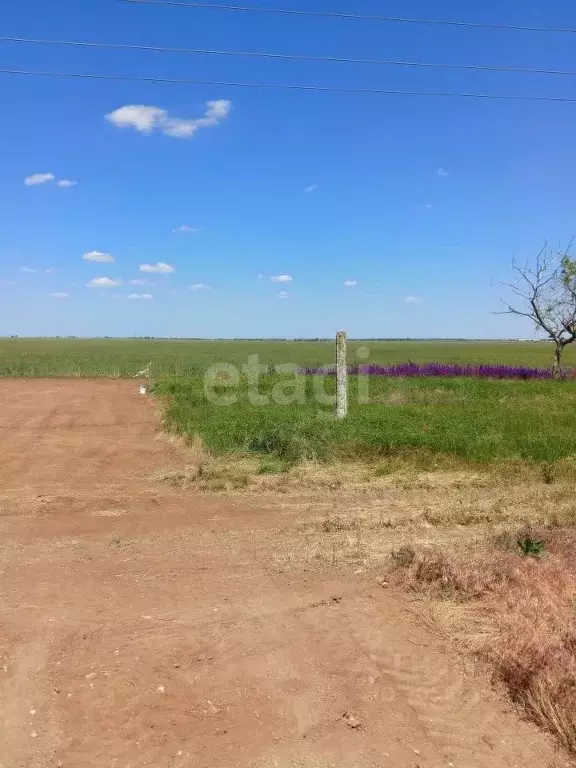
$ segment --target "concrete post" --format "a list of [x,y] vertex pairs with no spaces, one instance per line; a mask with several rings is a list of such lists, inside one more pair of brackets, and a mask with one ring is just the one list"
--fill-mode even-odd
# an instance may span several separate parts
[[337,388],[336,419],[343,419],[347,416],[348,408],[348,387],[347,372],[346,355],[347,333],[344,331],[339,331],[336,336],[336,370]]

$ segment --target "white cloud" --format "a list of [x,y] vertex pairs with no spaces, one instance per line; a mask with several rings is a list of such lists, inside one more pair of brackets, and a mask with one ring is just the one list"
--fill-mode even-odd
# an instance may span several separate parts
[[347,287],[354,287],[358,285],[358,281],[354,279],[352,280],[349,279],[344,281],[344,286]]
[[287,299],[289,294],[288,293],[287,291],[282,291],[276,295],[276,299],[282,300]]
[[21,272],[28,273],[36,273],[37,270],[33,268],[26,267],[22,267],[20,270]]
[[232,104],[229,100],[220,99],[206,102],[206,109],[203,117],[195,119],[166,118],[161,126],[161,130],[166,134],[173,137],[182,138],[188,138],[194,135],[198,129],[217,125],[228,116],[231,110]]
[[200,283],[197,284],[189,285],[188,290],[193,291],[198,291],[209,290],[210,286]]
[[419,303],[421,303],[423,300],[419,297],[413,295],[409,295],[404,298],[404,303],[414,304]]
[[136,293],[132,293],[128,295],[128,299],[135,300],[150,300],[154,299],[152,294],[144,293],[140,294]]
[[110,263],[115,261],[114,257],[110,254],[97,251],[92,251],[84,254],[82,258],[87,261],[95,262],[100,263]]
[[173,230],[173,233],[190,233],[190,234],[199,232],[201,228],[192,227],[187,225],[183,225],[179,227],[178,227]]
[[52,274],[56,272],[58,270],[55,268],[47,268],[46,270],[45,268],[45,273],[50,274]]
[[199,129],[218,125],[229,115],[232,105],[231,101],[220,99],[206,102],[205,114],[200,118],[187,119],[171,117],[166,110],[156,106],[136,105],[130,105],[124,106],[106,115],[105,119],[121,128],[130,127],[142,133],[149,134],[156,130],[160,131],[166,135],[177,138],[191,138]]
[[139,268],[141,272],[154,273],[170,273],[174,272],[174,267],[166,263],[162,262],[158,262],[154,265],[146,264],[141,264]]
[[91,280],[87,285],[87,287],[117,287],[122,285],[122,280],[118,278],[98,277]]
[[68,179],[61,179],[56,182],[58,187],[63,188],[70,188],[77,185],[78,183],[77,181]]
[[439,168],[435,173],[436,176],[441,177],[446,177],[450,174],[447,171],[442,168]]
[[277,283],[293,282],[293,277],[287,274],[280,274],[282,275],[272,276],[269,278],[272,282]]
[[318,189],[318,185],[316,184],[311,184],[304,190],[306,194],[307,193],[311,193],[317,190]]
[[0,278],[0,285],[15,285],[16,283],[16,281]]
[[157,125],[164,115],[166,115],[166,111],[158,107],[139,105],[131,105],[122,107],[106,115],[104,118],[118,127],[132,127],[141,132],[146,133],[150,133]]
[[427,209],[432,209],[433,205],[432,203],[428,203],[427,205],[426,203],[424,207]]
[[50,294],[51,297],[57,299],[65,299],[69,297],[68,293],[59,292],[55,292]]
[[53,181],[56,177],[51,173],[39,173],[31,175],[25,178],[24,183],[25,185],[30,186],[40,185],[49,182]]
[[128,281],[132,285],[139,286],[150,285],[150,286],[154,285],[154,283],[144,278],[139,278]]

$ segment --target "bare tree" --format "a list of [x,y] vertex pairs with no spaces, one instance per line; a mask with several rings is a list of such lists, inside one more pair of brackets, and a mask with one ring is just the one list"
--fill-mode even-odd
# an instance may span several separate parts
[[503,314],[510,314],[530,319],[540,331],[544,332],[554,344],[552,370],[554,378],[560,378],[562,356],[566,346],[576,341],[576,261],[569,256],[572,240],[564,251],[554,253],[545,243],[532,266],[528,263],[521,265],[514,259],[512,265],[518,277],[515,283],[506,283],[518,300],[515,307],[504,301],[505,309]]

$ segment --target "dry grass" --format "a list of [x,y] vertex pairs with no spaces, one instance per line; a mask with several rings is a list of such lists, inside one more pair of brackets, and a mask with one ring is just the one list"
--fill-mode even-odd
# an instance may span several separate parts
[[[214,492],[228,492],[249,486],[251,476],[256,471],[255,462],[248,459],[238,458],[232,461],[214,457],[207,449],[201,438],[196,436],[186,442],[187,457],[190,463],[183,467],[177,469],[159,470],[153,474],[152,480],[165,483],[179,488],[188,489],[196,488],[203,491]],[[175,440],[182,442],[182,438],[176,436]]]
[[[307,460],[292,463],[272,457],[264,457],[251,453],[240,453],[225,456],[212,454],[198,436],[187,440],[160,433],[159,438],[181,446],[184,442],[189,459],[185,481],[189,485],[206,472],[216,471],[222,477],[227,471],[234,475],[240,470],[249,476],[248,487],[255,492],[272,489],[300,492],[304,488],[317,488],[333,490],[365,491],[397,489],[402,491],[451,489],[465,490],[471,488],[486,489],[505,488],[507,484],[537,486],[556,486],[561,495],[563,485],[576,481],[576,459],[534,465],[523,461],[507,461],[489,467],[449,456],[435,457],[427,453],[400,454],[376,461],[368,461],[361,457],[356,461],[334,461],[329,463]],[[162,473],[158,473],[155,479],[162,479]]]
[[[440,551],[404,549],[395,553],[395,575],[404,584],[415,590],[461,602],[463,622],[461,626],[469,646],[492,666],[496,680],[505,686],[514,702],[521,706],[533,721],[556,736],[564,747],[576,754],[576,563],[574,559],[576,532],[572,529],[524,529],[515,536],[500,536],[470,555],[450,556]],[[545,543],[545,552],[539,557],[523,555],[516,541],[528,538]]]

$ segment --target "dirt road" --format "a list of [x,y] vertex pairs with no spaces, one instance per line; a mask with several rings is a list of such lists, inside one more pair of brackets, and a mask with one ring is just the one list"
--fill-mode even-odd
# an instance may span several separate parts
[[517,718],[485,684],[468,677],[438,637],[419,624],[401,598],[378,587],[373,577],[335,566],[281,563],[270,554],[276,533],[291,513],[287,507],[203,497],[150,480],[154,470],[186,466],[186,452],[161,435],[153,401],[138,395],[132,382],[0,380],[0,571],[2,578],[0,641],[0,768],[373,768],[543,768],[554,761],[554,750],[543,736]]

